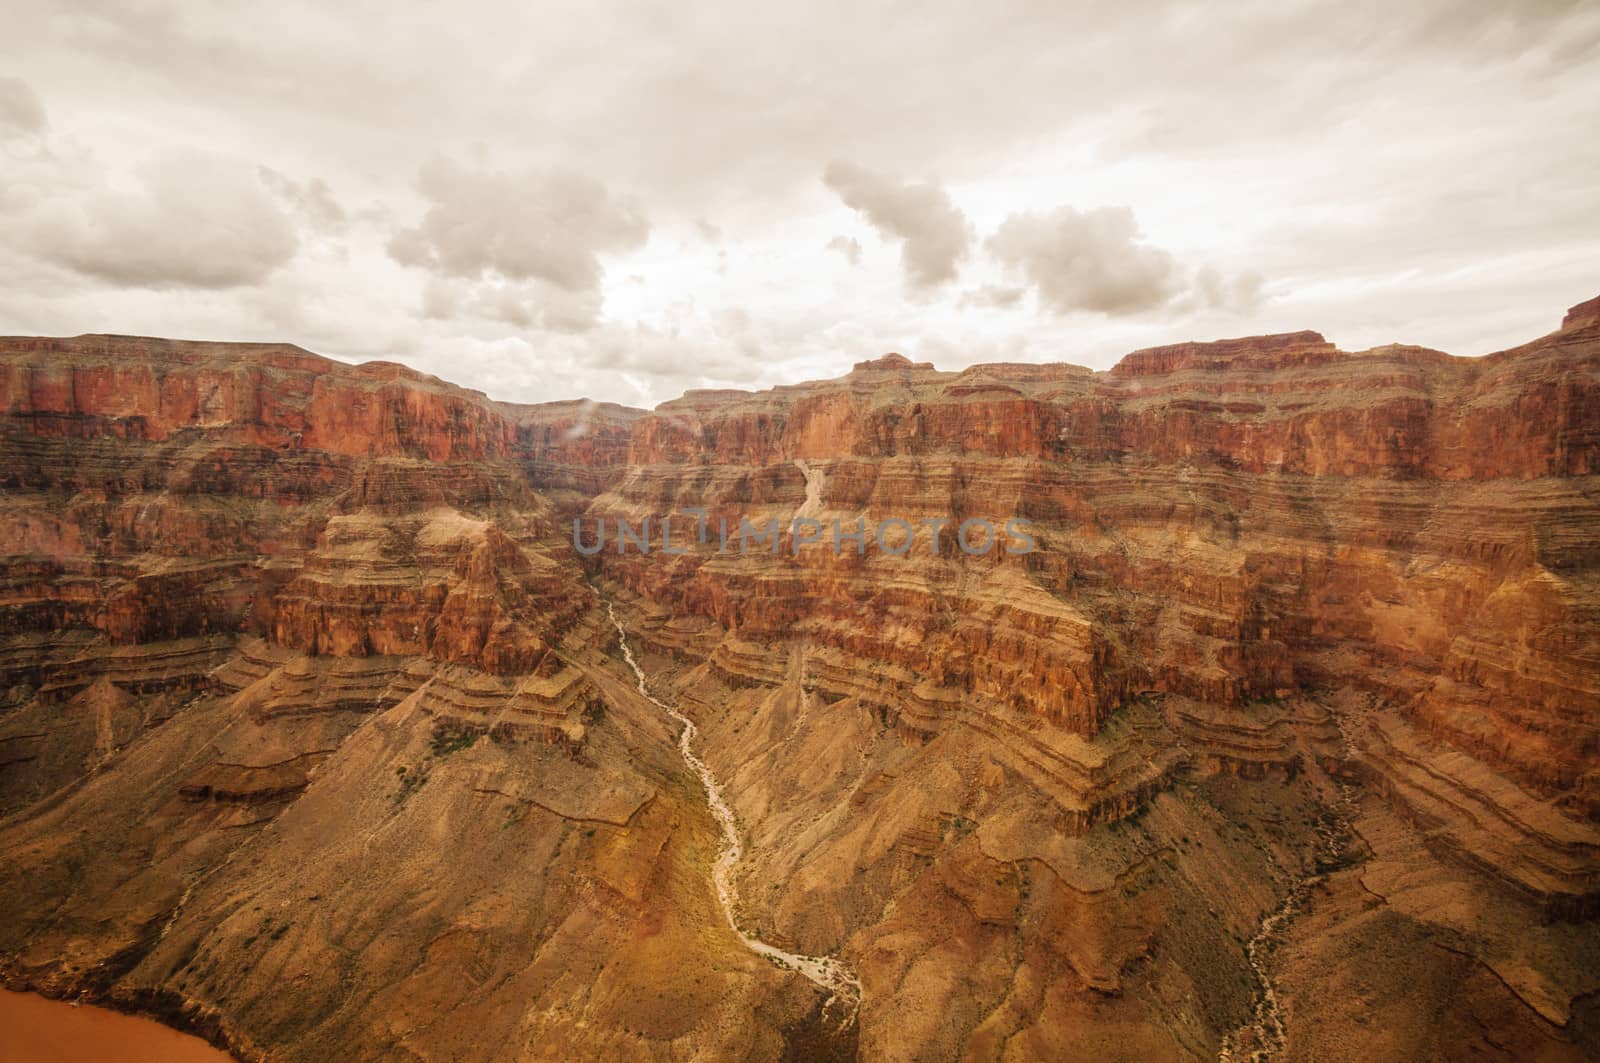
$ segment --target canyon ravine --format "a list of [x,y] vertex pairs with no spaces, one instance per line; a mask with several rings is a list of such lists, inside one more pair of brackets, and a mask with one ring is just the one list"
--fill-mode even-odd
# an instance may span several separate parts
[[[693,391],[648,411],[586,401],[510,404],[389,362],[346,365],[288,345],[208,343],[108,335],[0,338],[0,976],[5,985],[156,1017],[250,1060],[407,1059],[1322,1060],[1595,1059],[1600,1042],[1600,298],[1571,308],[1548,335],[1478,359],[1400,344],[1347,352],[1310,331],[1149,348],[1100,373],[1068,364],[987,364],[952,373],[895,353],[864,359],[847,375],[757,391]],[[1037,550],[964,552],[954,530],[971,519],[1026,521]],[[673,519],[674,550],[575,546],[573,529],[660,526]],[[830,534],[893,518],[916,530],[903,554]],[[723,548],[718,527],[778,526],[769,547]]]

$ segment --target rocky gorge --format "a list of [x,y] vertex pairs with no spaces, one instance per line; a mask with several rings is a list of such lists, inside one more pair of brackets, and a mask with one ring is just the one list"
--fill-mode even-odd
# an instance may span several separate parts
[[[7,988],[86,998],[196,1031],[243,1059],[789,1058],[936,1059],[1587,1059],[1600,1049],[1600,298],[1575,306],[1548,336],[1478,359],[1400,344],[1349,353],[1308,332],[1138,350],[1105,373],[1059,364],[987,364],[952,373],[890,353],[839,377],[754,392],[694,391],[649,411],[585,402],[506,404],[393,363],[342,364],[293,347],[102,336],[0,339],[0,969]],[[673,551],[577,547],[573,531],[667,518],[713,529]],[[877,527],[904,522],[915,549],[797,544],[802,528]],[[1022,521],[1037,549],[964,551],[955,530],[969,520]],[[852,973],[860,999],[844,1009],[782,956]],[[715,815],[666,705],[682,716],[732,818]],[[717,527],[776,526],[775,550],[719,550]],[[716,875],[726,828],[735,831],[731,925]]]

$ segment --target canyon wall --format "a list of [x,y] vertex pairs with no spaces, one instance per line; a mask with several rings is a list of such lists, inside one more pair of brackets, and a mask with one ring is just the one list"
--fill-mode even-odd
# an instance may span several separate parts
[[[1600,632],[1595,619],[1596,463],[1600,461],[1600,325],[1577,314],[1560,333],[1481,360],[1398,346],[1346,354],[1311,332],[1136,351],[1103,375],[1064,366],[983,366],[948,374],[894,355],[860,364],[844,379],[750,394],[690,395],[636,421],[627,474],[590,506],[585,527],[664,516],[703,506],[713,526],[802,516],[849,529],[891,518],[951,520],[938,555],[926,530],[904,558],[810,545],[755,558],[698,545],[682,558],[618,553],[616,540],[596,559],[601,570],[677,613],[704,616],[743,641],[798,641],[847,661],[837,672],[878,677],[877,699],[909,728],[937,729],[938,703],[1062,727],[1090,739],[1132,694],[1152,690],[1231,707],[1320,688],[1352,674],[1428,730],[1590,821],[1600,815],[1600,748],[1596,744]],[[1001,523],[1015,515],[1030,521],[1041,548],[1027,555],[961,556],[954,525],[972,516]],[[858,692],[843,678],[834,693]]]
[[[1487,981],[1470,999],[1507,1015],[1501,1042],[1571,1059],[1598,1045],[1600,838],[1600,319],[1591,300],[1545,338],[1481,359],[1398,345],[1348,353],[1310,332],[1138,350],[1104,373],[1062,364],[995,364],[950,373],[890,353],[837,378],[750,392],[697,390],[648,412],[583,401],[507,404],[388,362],[349,366],[288,346],[101,337],[0,339],[0,848],[7,861],[0,971],[9,983],[88,994],[202,1029],[246,1056],[463,1055],[487,1035],[511,1058],[542,1044],[581,1054],[1016,1058],[1123,1050],[1166,1059],[1214,1055],[1259,998],[1245,943],[1277,907],[1319,882],[1318,936],[1291,940],[1284,993],[1318,1009],[1296,973],[1409,939],[1442,941]],[[860,1016],[841,1027],[807,986],[750,956],[722,926],[706,876],[716,831],[656,709],[633,691],[604,611],[614,601],[655,684],[695,720],[747,838],[740,917],[770,942],[845,959],[863,980]],[[956,531],[966,519],[1025,520],[1036,550],[963,552]],[[1396,979],[1412,1017],[1450,1012],[1424,978]],[[893,517],[915,528],[903,557],[880,548],[871,531]],[[739,551],[739,521],[785,528],[772,546]],[[616,527],[649,519],[653,550],[619,549]],[[1467,1042],[1417,1032],[1412,1055],[1462,1051]],[[611,536],[592,557],[573,548],[573,523]],[[794,520],[812,521],[822,541],[796,545]],[[833,550],[833,524],[868,534]],[[659,549],[664,517],[682,554]]]

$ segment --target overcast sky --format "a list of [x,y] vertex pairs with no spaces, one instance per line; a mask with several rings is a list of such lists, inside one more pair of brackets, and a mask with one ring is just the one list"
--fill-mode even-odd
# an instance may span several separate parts
[[1564,307],[1600,292],[1600,4],[1577,2],[1098,3],[605,3],[199,3],[0,0],[0,333],[67,334],[105,331],[207,339],[284,340],[345,360],[395,359],[505,399],[536,401],[581,395],[649,406],[695,386],[755,387],[834,375],[891,349],[954,370],[982,360],[1065,361],[1105,368],[1130,349],[1163,342],[1314,328],[1350,350],[1398,340],[1480,355],[1553,330]]

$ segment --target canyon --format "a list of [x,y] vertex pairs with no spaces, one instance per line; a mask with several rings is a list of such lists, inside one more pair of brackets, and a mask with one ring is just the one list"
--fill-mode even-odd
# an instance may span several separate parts
[[[697,390],[647,411],[588,401],[507,404],[390,362],[345,365],[293,347],[108,336],[0,338],[0,975],[5,986],[151,1016],[248,1060],[397,1059],[1589,1059],[1600,1044],[1600,297],[1526,345],[1475,359],[1403,344],[1343,352],[1314,331],[1142,349],[1103,373],[1063,363],[987,364],[950,372],[893,353],[860,362],[847,376],[755,391]],[[575,549],[572,527],[612,527],[704,511],[714,534],[679,553]],[[829,527],[904,520],[915,549],[793,547],[796,518]],[[1035,550],[963,552],[951,533],[967,519],[1026,520]],[[719,551],[714,528],[743,519],[782,527],[778,551]]]

